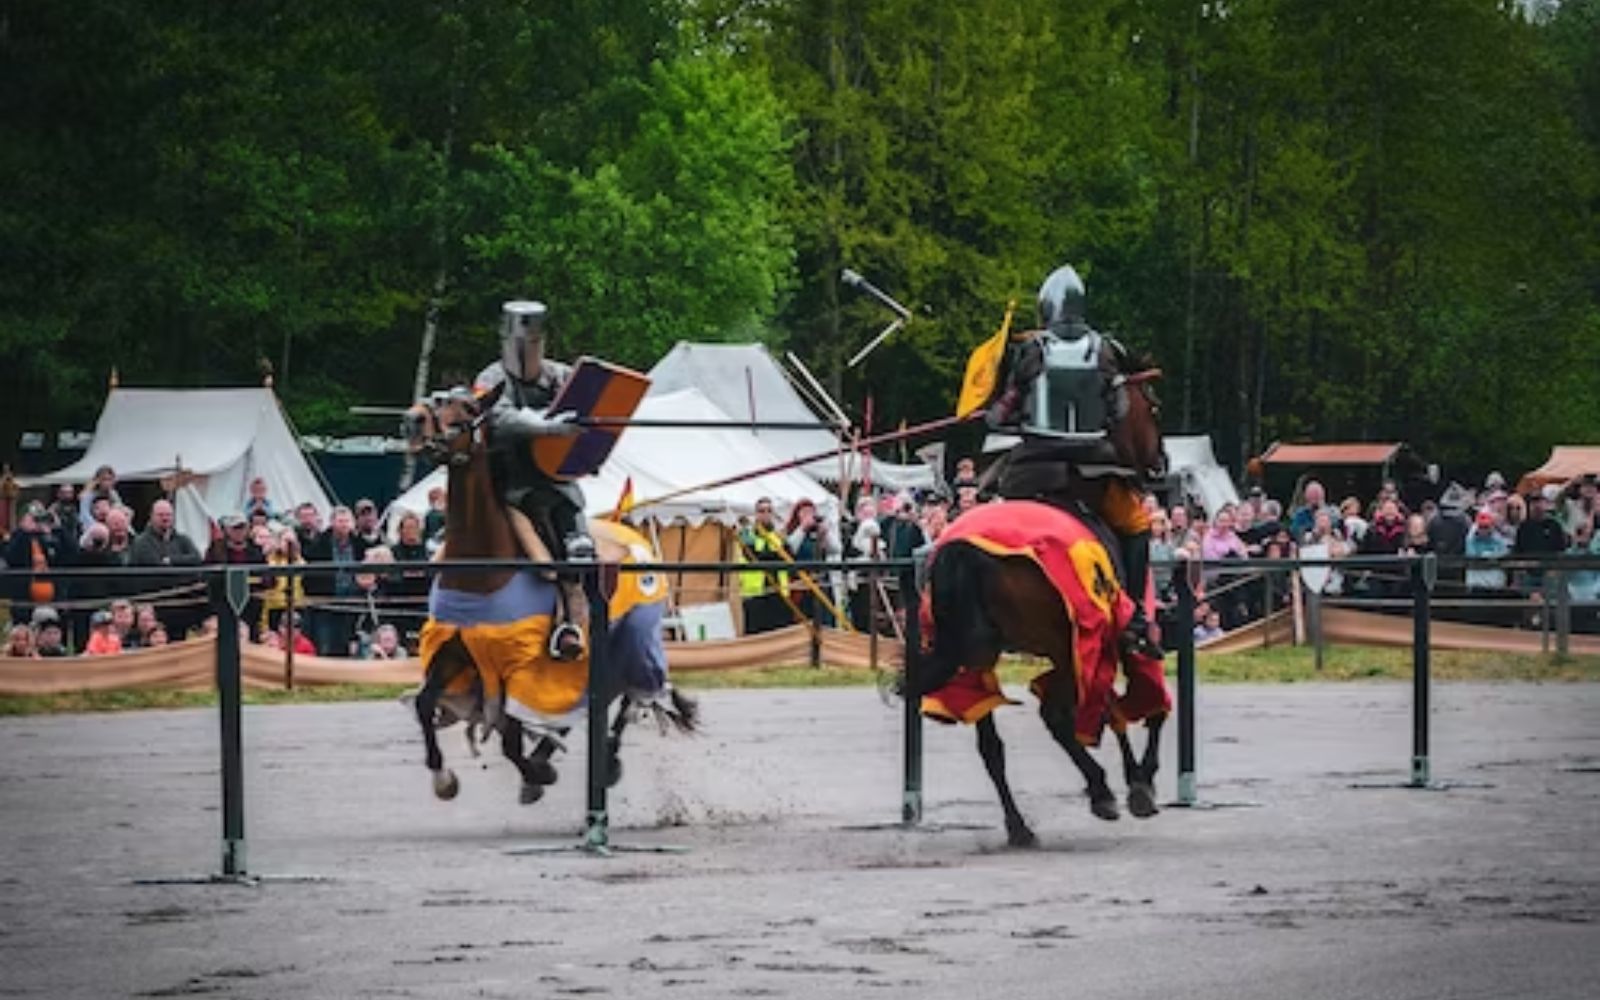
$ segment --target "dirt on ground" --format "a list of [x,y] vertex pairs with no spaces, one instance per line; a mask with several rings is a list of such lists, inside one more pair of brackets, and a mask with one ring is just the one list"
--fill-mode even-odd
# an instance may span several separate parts
[[[512,854],[519,847],[576,845],[584,816],[582,733],[545,801],[519,807],[516,772],[493,752],[472,761],[456,729],[443,742],[463,784],[455,802],[434,800],[414,719],[396,703],[269,707],[246,710],[248,869],[304,879],[248,887],[141,884],[138,880],[209,874],[221,865],[217,714],[198,710],[0,720],[0,996],[47,997],[861,997],[1402,998],[1522,996],[1589,1000],[1600,986],[1600,685],[1439,685],[1433,723],[1435,790],[1404,789],[1411,753],[1409,685],[1349,685],[1208,688],[1199,710],[1202,809],[1166,809],[1151,820],[1100,821],[1089,814],[1080,778],[1029,707],[1001,710],[1011,781],[1042,845],[1031,852],[1007,849],[999,809],[969,729],[927,725],[927,821],[920,831],[899,830],[901,715],[870,690],[718,691],[703,695],[705,733],[692,738],[631,730],[624,750],[626,773],[612,795],[612,839],[621,845],[686,847],[686,853]],[[1164,803],[1175,794],[1175,731],[1169,726],[1159,786]],[[1112,743],[1099,753],[1123,789]]]

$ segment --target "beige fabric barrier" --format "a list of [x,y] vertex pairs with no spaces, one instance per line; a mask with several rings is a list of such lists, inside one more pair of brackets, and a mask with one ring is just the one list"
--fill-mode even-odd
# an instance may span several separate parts
[[[215,640],[203,638],[153,650],[136,650],[116,656],[29,660],[0,658],[0,695],[31,695],[147,688],[206,690],[214,685]],[[771,632],[724,641],[666,643],[670,670],[681,673],[759,666],[804,665],[810,662],[811,638],[808,626],[798,624]],[[297,655],[294,661],[295,685],[360,684],[418,684],[422,675],[421,661],[364,661]],[[1405,648],[1411,646],[1411,619],[1329,606],[1323,613],[1325,635],[1329,643]],[[1433,648],[1444,650],[1480,650],[1513,653],[1540,653],[1541,639],[1537,633],[1435,620],[1431,632]],[[1198,649],[1199,655],[1237,653],[1259,648],[1268,634],[1276,647],[1292,642],[1292,619],[1286,610],[1238,630]],[[248,645],[240,652],[245,685],[259,689],[283,689],[286,685],[284,653],[267,647]],[[826,664],[867,669],[871,664],[871,637],[824,629],[821,635],[821,659]],[[881,669],[896,669],[904,656],[903,645],[893,639],[879,638],[878,656]],[[1572,635],[1569,648],[1575,655],[1600,655],[1600,637]]]

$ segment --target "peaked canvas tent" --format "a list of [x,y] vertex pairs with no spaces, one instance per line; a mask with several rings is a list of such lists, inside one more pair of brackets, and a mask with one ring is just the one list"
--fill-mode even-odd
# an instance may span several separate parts
[[[679,342],[650,372],[652,394],[668,393],[685,388],[697,388],[732,420],[821,422],[789,381],[783,369],[762,344],[708,344]],[[866,472],[874,483],[891,489],[932,488],[937,482],[934,470],[925,465],[901,465],[873,460],[864,471],[860,455],[846,453],[841,457],[831,457],[801,466],[806,473],[821,482],[857,481]],[[782,461],[839,448],[838,437],[822,427],[812,430],[760,430],[751,432]]]
[[1517,492],[1528,494],[1548,484],[1564,486],[1573,479],[1585,475],[1600,475],[1600,446],[1554,446],[1549,458],[1542,466],[1525,474],[1517,483]]
[[86,483],[103,464],[112,467],[121,481],[155,481],[182,471],[190,480],[176,495],[178,528],[203,549],[210,536],[210,520],[242,510],[250,480],[257,475],[266,479],[269,497],[280,509],[311,501],[325,516],[331,506],[327,492],[300,449],[272,391],[267,388],[173,390],[116,388],[110,392],[87,451],[78,461],[58,471],[34,478],[31,483]]
[[1229,472],[1215,459],[1212,441],[1209,435],[1167,436],[1163,441],[1170,476],[1180,484],[1184,493],[1198,499],[1209,516],[1213,516],[1226,504],[1239,504],[1240,496]]

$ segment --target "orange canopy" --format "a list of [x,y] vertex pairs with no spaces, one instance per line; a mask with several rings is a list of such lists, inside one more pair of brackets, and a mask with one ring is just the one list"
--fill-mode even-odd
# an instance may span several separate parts
[[1539,489],[1548,484],[1564,485],[1573,479],[1586,474],[1600,475],[1600,446],[1557,446],[1552,449],[1551,456],[1542,466],[1525,474],[1517,484],[1517,492],[1527,494]]
[[1383,465],[1391,461],[1404,446],[1398,443],[1292,444],[1275,442],[1260,458],[1266,464],[1323,465]]

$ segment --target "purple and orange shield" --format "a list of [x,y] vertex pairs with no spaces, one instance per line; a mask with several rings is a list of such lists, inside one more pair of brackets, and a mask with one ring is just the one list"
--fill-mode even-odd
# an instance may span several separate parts
[[[558,392],[547,412],[554,414],[572,410],[579,418],[606,418],[623,421],[632,416],[650,386],[650,379],[642,373],[584,356],[578,360],[571,375]],[[593,474],[605,463],[624,428],[620,426],[585,427],[582,432],[574,436],[535,438],[532,455],[538,468],[553,479],[567,481]]]

